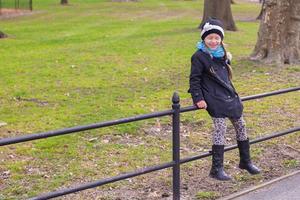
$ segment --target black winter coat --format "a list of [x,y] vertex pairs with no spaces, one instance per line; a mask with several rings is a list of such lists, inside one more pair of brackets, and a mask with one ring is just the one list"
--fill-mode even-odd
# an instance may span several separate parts
[[241,117],[243,110],[243,106],[241,100],[236,91],[233,85],[229,79],[227,66],[226,65],[226,60],[222,58],[213,58],[207,53],[197,50],[193,55],[191,59],[190,87],[188,91],[192,95],[193,101],[195,104],[201,100],[205,100],[207,104],[207,110],[210,116],[220,118],[228,117],[231,118],[237,118]]

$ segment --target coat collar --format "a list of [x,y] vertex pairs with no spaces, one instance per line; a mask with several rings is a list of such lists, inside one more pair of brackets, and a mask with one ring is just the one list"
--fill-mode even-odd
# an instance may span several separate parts
[[232,93],[236,94],[236,92],[235,88],[231,85],[228,84],[221,79],[215,72],[212,66],[213,64],[212,58],[213,59],[208,53],[201,51],[205,56],[206,57],[209,64],[208,73],[209,76],[219,84],[230,91],[230,92],[234,92]]

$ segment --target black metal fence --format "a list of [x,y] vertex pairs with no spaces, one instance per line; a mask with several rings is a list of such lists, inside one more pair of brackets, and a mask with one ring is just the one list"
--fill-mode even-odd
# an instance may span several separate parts
[[7,9],[24,10],[31,10],[31,12],[33,8],[32,5],[32,0],[0,0],[0,15],[3,9]]
[[[68,188],[52,192],[31,198],[33,200],[48,199],[61,196],[96,187],[145,174],[168,168],[173,168],[173,200],[180,200],[180,165],[189,162],[210,156],[211,156],[211,152],[206,153],[192,157],[180,159],[180,113],[192,111],[199,109],[195,106],[192,106],[181,108],[180,107],[178,94],[175,92],[172,99],[172,109],[153,113],[126,118],[110,121],[103,122],[87,125],[74,127],[58,130],[34,134],[27,135],[11,138],[0,139],[0,146],[2,146],[34,140],[56,136],[78,132],[93,129],[100,128],[137,121],[154,118],[172,115],[172,123],[173,129],[172,134],[172,143],[173,147],[172,151],[173,155],[173,160],[169,162],[137,170],[138,171],[126,173],[121,175],[108,178],[84,184],[70,188]],[[300,90],[300,87],[290,88],[256,95],[243,97],[241,101],[247,101],[261,98]],[[255,139],[250,141],[250,144],[252,144],[300,131],[300,126],[286,130],[273,133],[267,136]],[[236,149],[238,145],[232,145],[225,148],[225,151]]]

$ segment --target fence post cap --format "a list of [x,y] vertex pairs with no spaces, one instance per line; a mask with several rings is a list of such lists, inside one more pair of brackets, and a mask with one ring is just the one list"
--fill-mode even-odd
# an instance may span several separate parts
[[178,92],[175,91],[173,94],[172,100],[173,104],[177,104],[181,101],[180,100]]

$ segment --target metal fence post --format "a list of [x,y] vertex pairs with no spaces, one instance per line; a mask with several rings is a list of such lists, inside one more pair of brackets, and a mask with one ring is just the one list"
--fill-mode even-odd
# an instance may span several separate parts
[[172,99],[173,105],[172,103],[172,107],[174,111],[172,120],[173,130],[173,156],[173,160],[174,164],[173,169],[173,200],[180,200],[180,105],[180,101],[179,96],[177,92],[174,92]]
[[31,12],[33,10],[32,1],[33,0],[29,0],[29,8]]

